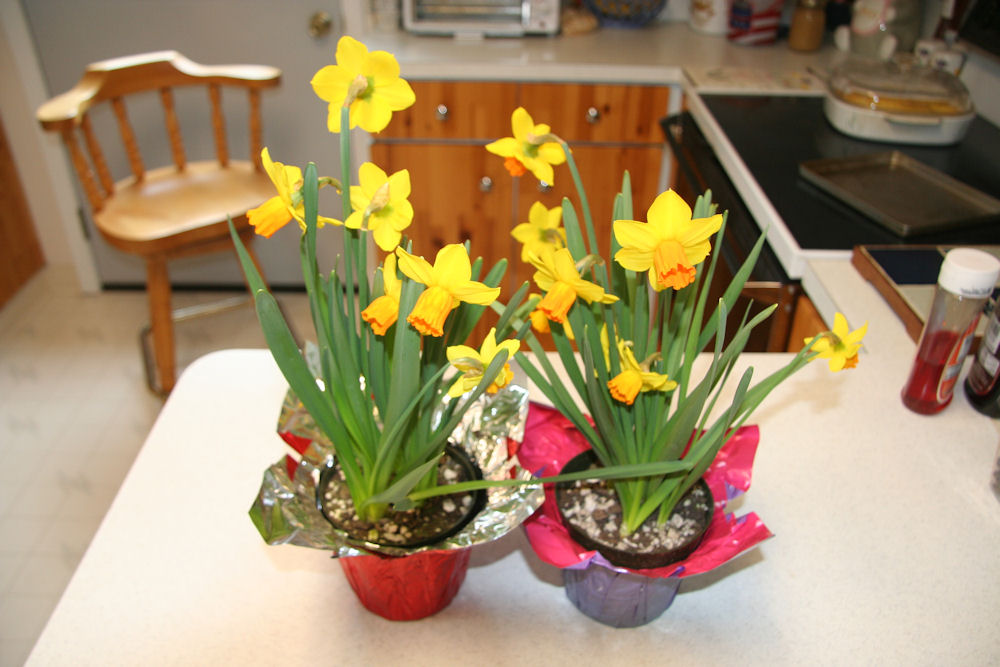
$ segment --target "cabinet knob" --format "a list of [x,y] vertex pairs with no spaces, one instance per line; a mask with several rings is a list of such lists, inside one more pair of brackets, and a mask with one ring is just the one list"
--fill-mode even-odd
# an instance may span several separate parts
[[586,113],[586,119],[587,123],[592,124],[596,124],[600,121],[601,117],[601,113],[597,108],[592,106],[593,107],[589,107]]
[[442,122],[447,120],[450,112],[448,108],[445,104],[438,104],[435,110],[435,115],[436,119]]
[[310,17],[307,30],[309,35],[315,39],[323,37],[330,33],[333,21],[331,15],[324,11],[317,11]]
[[539,181],[537,187],[539,192],[544,194],[552,191],[553,186],[550,184],[543,181]]
[[485,176],[480,179],[479,186],[479,190],[484,193],[492,192],[493,184],[493,179],[487,176]]

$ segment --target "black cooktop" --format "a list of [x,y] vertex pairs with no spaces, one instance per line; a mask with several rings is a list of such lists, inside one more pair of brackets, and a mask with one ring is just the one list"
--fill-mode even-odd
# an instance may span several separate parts
[[952,146],[934,147],[893,144],[856,139],[839,132],[828,123],[823,112],[823,97],[718,95],[704,94],[702,99],[802,249],[847,249],[864,244],[1000,244],[1000,224],[905,238],[895,234],[804,180],[798,173],[798,163],[811,159],[848,157],[897,150],[988,194],[1000,199],[1000,129],[980,117],[975,119],[961,142]]

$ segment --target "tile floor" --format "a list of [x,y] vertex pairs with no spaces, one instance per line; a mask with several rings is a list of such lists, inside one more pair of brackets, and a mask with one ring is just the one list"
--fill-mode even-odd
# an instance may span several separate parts
[[[146,388],[138,348],[138,331],[147,320],[145,294],[140,291],[111,291],[96,295],[80,295],[70,267],[53,266],[44,268],[0,312],[0,667],[22,665],[88,545],[163,403]],[[176,330],[179,369],[211,350],[265,346],[250,305],[243,308],[179,323]],[[304,294],[279,294],[279,299],[301,332],[309,325]],[[177,307],[218,298],[218,294],[183,292],[175,300]]]

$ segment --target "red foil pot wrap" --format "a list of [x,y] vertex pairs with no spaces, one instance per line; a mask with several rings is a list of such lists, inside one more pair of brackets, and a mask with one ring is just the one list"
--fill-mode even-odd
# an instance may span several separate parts
[[343,557],[339,559],[343,572],[359,600],[368,610],[387,619],[396,621],[417,620],[434,614],[445,608],[457,594],[466,575],[469,563],[470,548],[442,551],[427,551],[401,557],[389,557],[374,555]]
[[[571,538],[560,517],[551,484],[546,486],[545,500],[540,510],[524,523],[526,534],[534,550],[541,560],[560,568],[584,569],[592,564],[654,578],[685,577],[710,571],[773,535],[754,512],[738,517],[724,512],[728,501],[744,493],[750,485],[752,467],[760,433],[756,426],[745,426],[737,430],[723,446],[704,476],[715,500],[714,514],[710,525],[698,548],[684,560],[660,568],[633,570],[612,565],[596,551],[588,551]],[[583,437],[568,421],[552,408],[532,403],[528,413],[524,440],[517,454],[522,466],[539,476],[557,474],[566,462],[589,446]]]

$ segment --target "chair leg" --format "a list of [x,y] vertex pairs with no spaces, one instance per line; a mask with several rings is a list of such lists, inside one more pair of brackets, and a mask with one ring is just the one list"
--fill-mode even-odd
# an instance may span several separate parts
[[149,300],[152,337],[153,357],[155,361],[156,378],[148,378],[153,390],[164,395],[169,394],[175,384],[175,352],[172,309],[171,308],[171,290],[165,258],[147,258],[147,292]]

